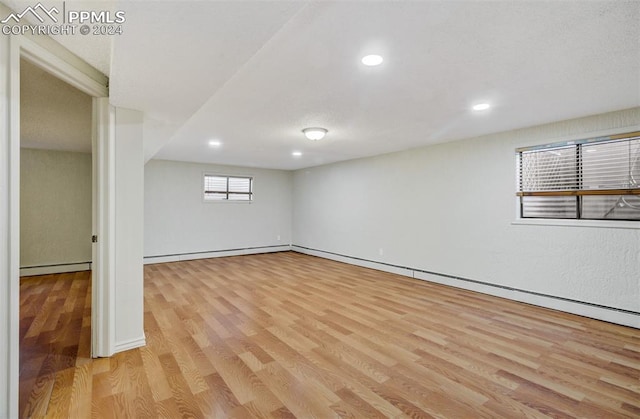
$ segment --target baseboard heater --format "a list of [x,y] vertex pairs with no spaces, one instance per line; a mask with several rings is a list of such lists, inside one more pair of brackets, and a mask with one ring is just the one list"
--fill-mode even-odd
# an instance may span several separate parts
[[289,251],[292,249],[290,244],[284,245],[273,245],[249,247],[217,250],[204,251],[180,253],[151,256],[144,256],[144,264],[149,264],[175,262],[191,260],[213,258],[230,256],[247,255],[265,253]]
[[25,266],[20,268],[20,277],[43,275],[74,272],[91,270],[91,260],[86,262],[81,262],[65,263],[30,266]]
[[292,244],[291,250],[300,253],[338,261],[354,265],[378,270],[445,285],[495,296],[578,315],[640,329],[640,312],[571,299],[537,292],[514,288],[456,276],[366,259]]

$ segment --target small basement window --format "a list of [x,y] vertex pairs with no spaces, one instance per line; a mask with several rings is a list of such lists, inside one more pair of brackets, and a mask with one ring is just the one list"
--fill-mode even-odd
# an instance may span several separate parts
[[204,201],[252,201],[253,197],[252,187],[253,177],[244,177],[204,174]]
[[521,218],[617,220],[640,220],[640,131],[627,134],[517,149],[518,179],[518,190],[516,194],[519,199]]

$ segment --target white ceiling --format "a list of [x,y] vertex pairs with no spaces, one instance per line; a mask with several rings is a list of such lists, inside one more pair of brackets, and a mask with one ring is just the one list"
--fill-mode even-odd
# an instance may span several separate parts
[[[110,98],[115,105],[145,111],[145,157],[272,168],[293,169],[389,152],[593,114],[640,106],[640,1],[540,1],[378,1],[374,2],[230,1],[175,1],[66,2],[66,7],[123,10],[126,14],[122,37],[58,36],[56,40],[110,76]],[[307,126],[322,126],[330,131],[325,139],[316,143],[306,140],[300,131]],[[368,68],[359,62],[366,53],[379,53],[386,59],[380,67]],[[492,104],[491,110],[474,114],[470,105],[485,101]],[[207,141],[216,138],[224,144],[218,148],[210,148]],[[7,1],[15,9],[25,8],[25,1]],[[302,151],[302,157],[291,157],[291,151]]]

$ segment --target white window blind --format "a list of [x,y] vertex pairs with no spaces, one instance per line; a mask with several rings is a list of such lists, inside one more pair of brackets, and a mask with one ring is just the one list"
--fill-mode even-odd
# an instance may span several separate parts
[[240,177],[204,174],[204,201],[251,201],[253,197],[252,186],[252,177]]
[[632,133],[622,135],[528,148],[517,149],[518,175],[518,192],[522,218],[558,218],[640,220],[640,133]]

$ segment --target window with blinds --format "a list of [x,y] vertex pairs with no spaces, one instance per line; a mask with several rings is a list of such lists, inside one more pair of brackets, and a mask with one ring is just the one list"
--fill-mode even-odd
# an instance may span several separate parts
[[250,177],[240,177],[216,175],[204,174],[204,201],[252,201],[253,197],[252,187],[253,179]]
[[640,131],[622,135],[517,149],[518,179],[518,192],[521,218],[585,219],[606,220],[640,220]]

